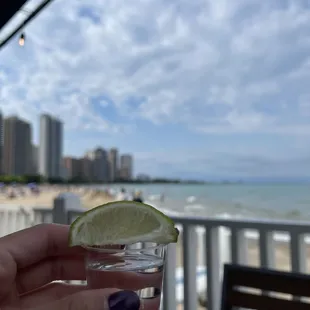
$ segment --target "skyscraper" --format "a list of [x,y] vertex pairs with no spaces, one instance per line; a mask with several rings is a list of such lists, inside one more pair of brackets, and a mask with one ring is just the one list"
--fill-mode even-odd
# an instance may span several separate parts
[[94,181],[101,182],[108,182],[109,178],[109,168],[107,152],[102,148],[98,148],[94,150],[93,157],[93,173]]
[[120,158],[120,178],[124,180],[131,180],[133,177],[133,159],[132,155],[128,154],[123,154]]
[[116,180],[118,177],[118,149],[116,148],[111,148],[108,155],[109,165],[109,181],[112,182],[116,181]]
[[3,131],[4,133],[3,126],[3,119],[1,111],[0,112],[0,176],[3,172]]
[[61,121],[46,114],[40,115],[40,133],[39,156],[39,174],[47,178],[61,178],[62,174],[61,168],[62,164],[63,138],[63,125]]
[[5,174],[18,176],[19,175],[25,175],[31,173],[31,170],[30,172],[32,161],[31,126],[30,124],[14,116],[4,119],[4,136],[3,169]]
[[81,171],[83,180],[84,180],[87,182],[91,182],[93,179],[93,162],[90,158],[86,157],[84,157],[80,159],[81,163]]
[[67,178],[70,179],[77,179],[82,177],[81,164],[81,160],[77,158],[71,157],[64,157],[63,162],[67,172]]
[[30,174],[33,175],[37,175],[38,173],[38,147],[36,145],[32,145],[31,148],[31,161],[32,165],[31,166],[31,170]]

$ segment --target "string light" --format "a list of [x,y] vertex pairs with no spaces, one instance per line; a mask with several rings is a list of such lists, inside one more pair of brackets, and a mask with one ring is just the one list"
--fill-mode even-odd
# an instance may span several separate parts
[[25,35],[23,32],[20,36],[19,41],[18,41],[20,46],[24,46],[25,42]]

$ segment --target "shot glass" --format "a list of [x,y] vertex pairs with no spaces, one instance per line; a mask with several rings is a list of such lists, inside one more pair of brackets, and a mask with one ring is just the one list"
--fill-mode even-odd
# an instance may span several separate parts
[[167,246],[162,244],[148,243],[139,243],[135,244],[121,246],[87,247],[86,265],[87,279],[87,284],[90,289],[109,288],[116,288],[124,290],[131,290],[137,293],[146,309],[154,310],[158,310],[160,306],[165,258]]

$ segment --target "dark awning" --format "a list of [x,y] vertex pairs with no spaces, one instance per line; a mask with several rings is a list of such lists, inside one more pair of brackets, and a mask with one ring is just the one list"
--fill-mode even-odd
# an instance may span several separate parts
[[9,21],[21,8],[26,2],[28,0],[10,0],[12,1],[7,1],[5,5],[3,4],[0,11],[0,31]]
[[[23,6],[27,1],[28,0],[11,0],[9,4],[7,4],[1,8],[0,13],[0,33],[1,31],[5,25],[7,25],[17,12],[21,10]],[[26,15],[24,20],[18,25],[1,41],[0,42],[0,48],[1,48],[21,30],[28,23],[39,13],[53,0],[44,0],[40,5],[32,11],[27,14],[29,15]]]

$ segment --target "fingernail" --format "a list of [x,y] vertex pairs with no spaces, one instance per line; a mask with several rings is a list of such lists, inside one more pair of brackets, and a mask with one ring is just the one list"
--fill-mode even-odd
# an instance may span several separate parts
[[138,296],[135,292],[127,290],[123,290],[125,291],[120,291],[112,294],[108,299],[109,309],[112,310],[139,310],[140,306],[140,300]]

